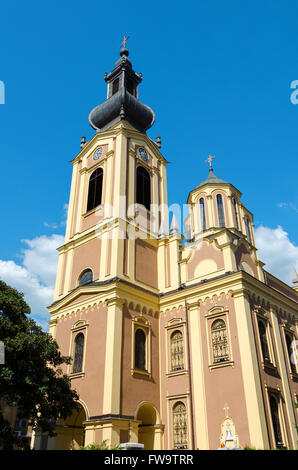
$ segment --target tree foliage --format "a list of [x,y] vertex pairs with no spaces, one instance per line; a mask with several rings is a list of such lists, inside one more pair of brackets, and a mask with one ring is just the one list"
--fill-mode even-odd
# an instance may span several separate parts
[[[54,423],[59,418],[63,419],[72,414],[73,409],[78,407],[77,401],[78,395],[70,386],[70,381],[67,375],[62,372],[60,365],[70,363],[71,358],[62,356],[55,340],[38,326],[34,320],[28,317],[30,310],[21,293],[0,281],[0,340],[4,342],[5,350],[5,364],[0,366],[0,398],[10,406],[17,406],[19,419],[24,418],[29,419],[29,425],[40,428],[44,432],[48,432],[50,436],[54,435]],[[0,408],[0,449],[12,449],[14,445],[21,447],[26,445],[22,439],[15,437],[11,426],[4,418]]]

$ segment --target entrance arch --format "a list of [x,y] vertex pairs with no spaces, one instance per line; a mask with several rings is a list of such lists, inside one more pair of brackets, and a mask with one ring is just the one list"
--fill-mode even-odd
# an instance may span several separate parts
[[144,444],[144,450],[154,450],[161,449],[161,435],[163,432],[163,425],[160,424],[159,414],[155,407],[149,402],[143,402],[138,405],[135,415],[136,420],[141,421],[139,425],[138,432],[138,442]]
[[70,416],[64,420],[58,420],[57,422],[55,431],[57,432],[57,436],[55,437],[54,450],[72,450],[77,449],[84,444],[84,427],[83,422],[87,420],[86,412],[84,408],[80,402],[79,404],[79,408],[74,410],[71,416]]

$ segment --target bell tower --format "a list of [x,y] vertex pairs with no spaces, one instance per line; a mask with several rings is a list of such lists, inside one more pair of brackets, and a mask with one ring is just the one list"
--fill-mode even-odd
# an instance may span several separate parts
[[[73,159],[73,171],[65,243],[59,250],[59,259],[55,295],[55,302],[84,283],[104,282],[113,278],[120,278],[157,291],[158,287],[158,273],[157,266],[159,230],[161,222],[167,221],[167,214],[163,208],[167,207],[166,166],[167,162],[160,152],[160,139],[155,142],[147,136],[146,131],[153,125],[155,118],[153,110],[139,100],[139,85],[142,80],[142,75],[135,72],[129,59],[129,50],[123,48],[113,70],[104,76],[107,87],[107,100],[91,110],[88,121],[97,134],[87,143],[83,140],[81,152]],[[147,265],[146,269],[140,260],[141,258]]]

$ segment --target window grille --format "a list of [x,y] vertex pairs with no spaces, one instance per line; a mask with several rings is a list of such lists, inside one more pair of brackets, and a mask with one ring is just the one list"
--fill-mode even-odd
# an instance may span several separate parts
[[171,368],[172,370],[176,370],[183,369],[184,367],[184,355],[183,340],[183,336],[181,332],[179,331],[175,331],[171,336],[171,343],[170,341],[171,349]]
[[188,444],[188,438],[187,419],[186,406],[181,402],[177,402],[173,408],[173,440],[174,448],[187,448]]
[[213,362],[220,362],[229,360],[229,348],[228,344],[226,324],[223,320],[219,319],[219,320],[214,321],[211,327],[211,334],[213,353]]

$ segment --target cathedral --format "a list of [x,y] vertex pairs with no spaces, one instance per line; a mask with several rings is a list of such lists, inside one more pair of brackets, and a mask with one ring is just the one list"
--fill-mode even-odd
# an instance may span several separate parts
[[72,160],[73,167],[65,241],[58,249],[59,255],[54,299],[50,308],[50,333],[56,339],[62,354],[72,356],[72,364],[63,366],[78,394],[80,409],[67,419],[56,423],[56,437],[51,437],[35,431],[33,441],[34,449],[75,449],[82,445],[108,443],[112,448],[122,443],[138,443],[151,450],[189,449],[194,450],[255,448],[260,449],[297,449],[298,364],[296,351],[298,328],[298,281],[292,288],[265,270],[256,247],[252,212],[241,203],[241,192],[231,183],[216,177],[212,164],[213,157],[209,156],[209,175],[186,195],[188,212],[182,223],[177,212],[170,214],[167,197],[167,160],[161,152],[161,139],[152,140],[146,133],[155,121],[154,111],[139,100],[139,87],[143,76],[133,70],[125,44],[112,71],[104,76],[107,87],[107,99],[90,111],[89,122],[95,132],[89,142],[83,135],[80,153]]

